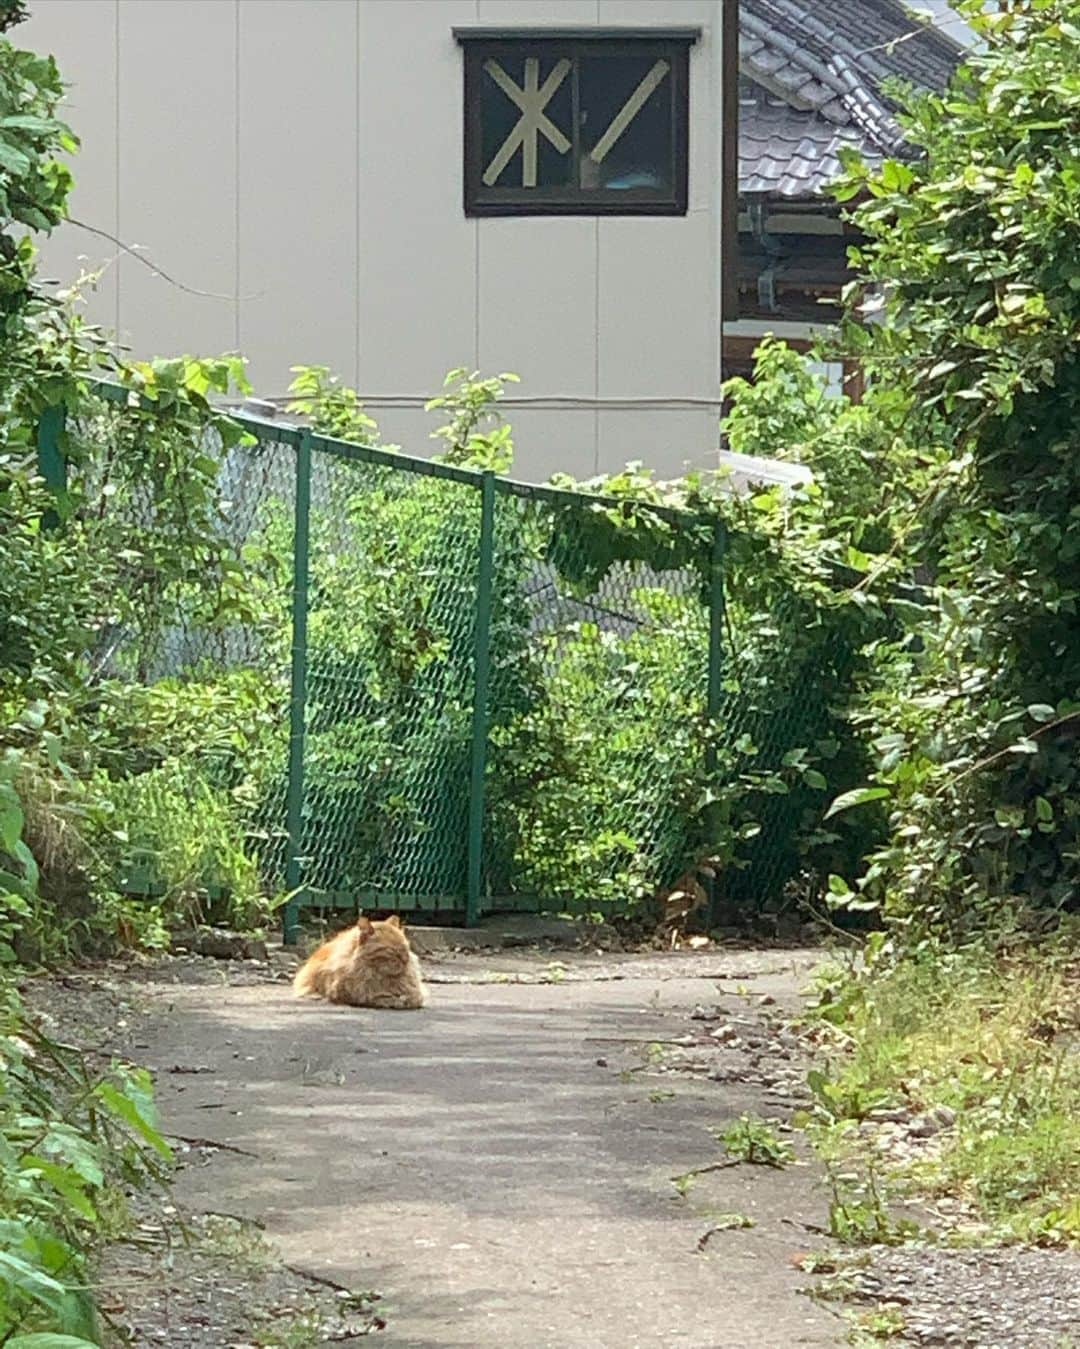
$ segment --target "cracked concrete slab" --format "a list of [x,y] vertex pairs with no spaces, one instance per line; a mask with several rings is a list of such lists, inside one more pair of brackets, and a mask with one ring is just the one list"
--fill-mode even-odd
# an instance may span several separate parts
[[[822,1221],[823,1202],[813,1168],[738,1167],[711,1173],[680,1199],[670,1177],[719,1157],[714,1129],[744,1111],[775,1112],[760,1086],[644,1073],[643,1045],[681,1034],[691,1008],[741,984],[784,1003],[795,998],[815,957],[811,954],[763,951],[679,956],[560,957],[563,972],[552,979],[550,955],[464,958],[434,965],[431,1005],[419,1013],[374,1012],[294,1002],[286,985],[148,986],[152,1010],[141,1030],[152,1064],[199,1063],[198,1074],[162,1073],[157,1084],[164,1126],[173,1135],[212,1139],[240,1151],[191,1152],[176,1185],[181,1204],[258,1219],[290,1263],[354,1288],[377,1288],[389,1326],[375,1341],[399,1349],[654,1349],[781,1349],[842,1343],[838,1321],[795,1290],[804,1279],[790,1262],[808,1244],[797,1223]],[[747,1213],[756,1226],[717,1234],[701,1254],[696,1242],[720,1211]],[[542,982],[499,982],[533,975]]]

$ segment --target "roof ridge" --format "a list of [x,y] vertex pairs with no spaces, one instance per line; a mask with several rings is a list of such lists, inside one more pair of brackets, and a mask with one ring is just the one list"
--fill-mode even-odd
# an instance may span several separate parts
[[[789,60],[803,68],[806,72],[834,91],[839,97],[843,97],[846,91],[845,87],[838,77],[831,71],[826,63],[812,57],[808,60],[797,38],[786,32],[778,32],[775,26],[744,10],[740,15],[740,27],[760,38],[768,45],[783,53]],[[748,61],[745,73],[751,78],[757,78],[760,84],[760,76],[756,77],[752,61]]]
[[[901,153],[904,146],[904,136],[891,110],[874,86],[877,82],[872,74],[861,69],[857,60],[862,53],[841,34],[831,31],[807,9],[796,8],[789,0],[752,0],[757,9],[768,15],[767,20],[744,6],[740,13],[740,26],[783,54],[791,62],[835,92],[851,118],[878,147],[888,153]],[[761,82],[751,60],[745,73]],[[781,89],[778,94],[797,106]]]

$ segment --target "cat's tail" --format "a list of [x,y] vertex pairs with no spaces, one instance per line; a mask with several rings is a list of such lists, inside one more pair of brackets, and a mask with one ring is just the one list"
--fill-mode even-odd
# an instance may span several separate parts
[[320,993],[318,976],[323,962],[320,958],[322,952],[317,952],[308,959],[297,972],[293,981],[294,996],[301,997]]

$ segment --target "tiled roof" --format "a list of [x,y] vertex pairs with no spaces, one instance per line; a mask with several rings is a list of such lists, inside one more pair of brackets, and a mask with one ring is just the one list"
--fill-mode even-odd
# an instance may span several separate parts
[[891,79],[942,90],[962,56],[962,49],[945,34],[910,17],[899,0],[740,0],[740,67],[743,89],[740,101],[739,194],[801,199],[819,195],[839,170],[838,150],[848,144],[872,162],[908,152],[886,86]]
[[759,88],[752,87],[740,98],[739,153],[739,195],[770,196],[796,199],[822,195],[826,186],[840,173],[839,150],[846,145],[858,150],[873,163],[884,156],[854,127],[836,124],[815,111],[796,110],[769,97]]

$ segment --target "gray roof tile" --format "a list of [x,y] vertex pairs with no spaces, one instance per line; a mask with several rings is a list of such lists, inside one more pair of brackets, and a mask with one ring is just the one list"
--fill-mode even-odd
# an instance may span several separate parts
[[740,0],[740,66],[744,86],[739,115],[739,193],[794,198],[817,197],[839,172],[838,149],[849,144],[871,162],[908,152],[887,88],[891,79],[929,88],[943,89],[962,56],[962,48],[940,32],[910,17],[898,0]]
[[741,195],[767,196],[803,199],[820,195],[840,171],[839,152],[843,146],[859,149],[872,162],[879,162],[882,156],[855,126],[840,126],[825,119],[818,111],[791,108],[763,98],[750,104],[744,101],[740,106],[739,162],[739,190]]

